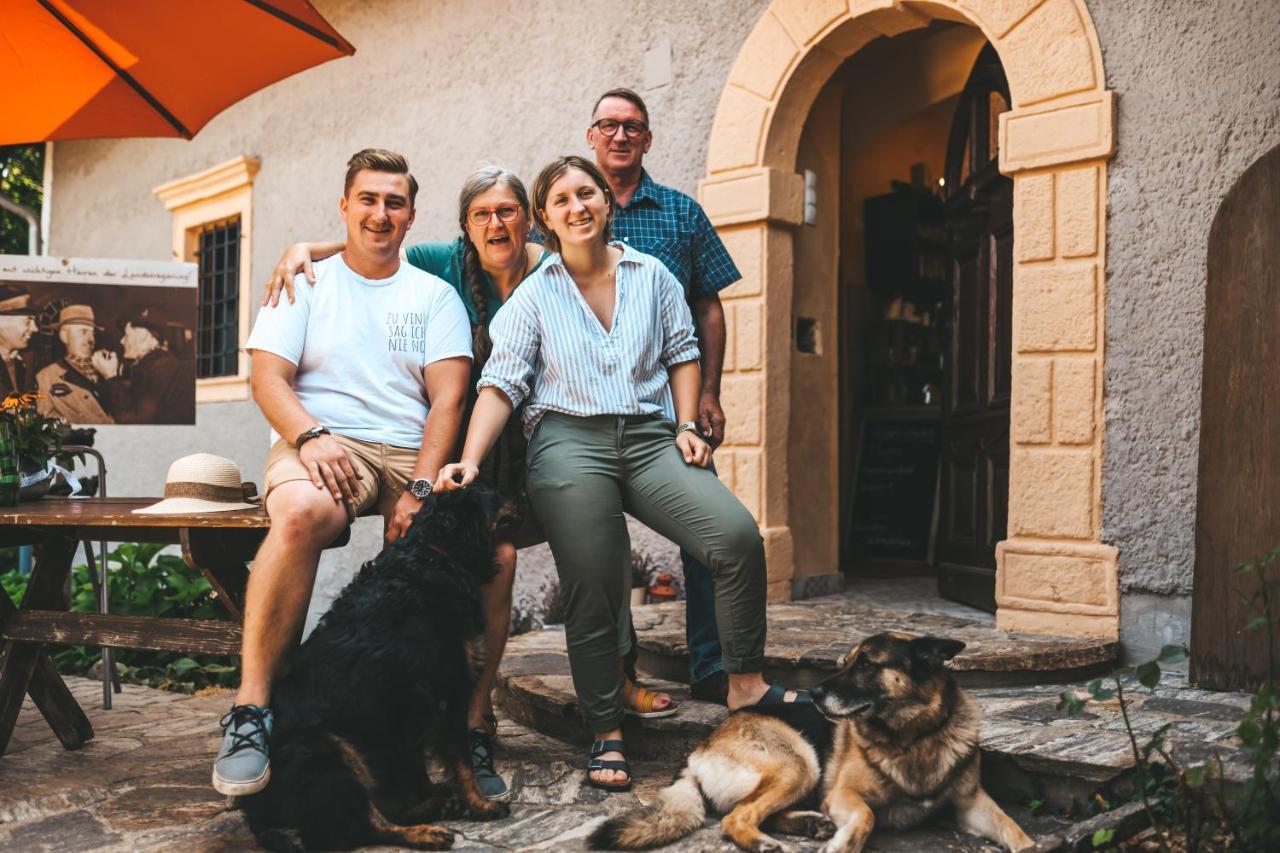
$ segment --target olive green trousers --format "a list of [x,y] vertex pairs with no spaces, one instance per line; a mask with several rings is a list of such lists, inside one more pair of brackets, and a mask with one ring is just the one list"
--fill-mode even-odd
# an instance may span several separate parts
[[766,569],[763,542],[754,518],[713,472],[687,464],[675,443],[675,426],[670,420],[645,416],[607,416],[583,417],[548,412],[538,423],[529,445],[527,487],[531,505],[546,535],[556,562],[566,614],[566,635],[572,675],[580,708],[593,733],[615,729],[622,719],[620,658],[630,650],[631,549],[624,511],[674,542],[709,568],[715,580],[715,607],[726,672],[748,673],[762,670],[765,639]]

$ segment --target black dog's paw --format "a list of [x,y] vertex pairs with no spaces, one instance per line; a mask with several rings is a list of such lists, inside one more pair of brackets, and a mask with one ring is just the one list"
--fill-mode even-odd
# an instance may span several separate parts
[[451,791],[449,796],[439,798],[439,818],[446,820],[463,818],[467,816],[469,812],[468,807],[464,799],[459,795]]
[[273,853],[305,853],[307,848],[302,840],[299,832],[295,829],[284,829],[276,828],[267,830],[257,835],[257,840],[260,846]]
[[510,813],[509,803],[483,800],[473,804],[469,810],[470,817],[476,820],[483,821],[498,820],[507,817]]
[[396,834],[397,837],[385,839],[410,848],[424,850],[446,850],[452,847],[454,840],[454,833],[442,827],[430,824],[423,824],[416,826],[406,827]]

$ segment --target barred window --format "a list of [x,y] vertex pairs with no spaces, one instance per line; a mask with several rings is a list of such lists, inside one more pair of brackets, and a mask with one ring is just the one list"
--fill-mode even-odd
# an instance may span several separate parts
[[198,263],[199,309],[199,327],[197,365],[197,376],[201,378],[234,376],[238,373],[240,272],[240,218],[236,216],[203,226],[197,236],[196,259]]

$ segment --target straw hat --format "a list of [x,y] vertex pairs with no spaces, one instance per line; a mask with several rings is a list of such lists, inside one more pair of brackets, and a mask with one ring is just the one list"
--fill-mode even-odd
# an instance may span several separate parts
[[257,508],[259,500],[254,483],[242,481],[239,467],[231,460],[213,454],[199,453],[181,458],[172,463],[167,473],[163,500],[150,506],[134,510],[134,514],[178,514],[240,510]]

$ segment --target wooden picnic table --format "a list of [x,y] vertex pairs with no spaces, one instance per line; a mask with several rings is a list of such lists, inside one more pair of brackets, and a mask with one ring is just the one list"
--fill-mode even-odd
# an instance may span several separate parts
[[[266,533],[270,523],[264,509],[173,515],[137,515],[131,511],[155,503],[159,498],[46,498],[14,507],[0,507],[0,547],[35,545],[35,564],[20,608],[0,589],[0,720],[0,755],[6,749],[25,695],[29,695],[66,749],[77,749],[94,736],[90,723],[42,648],[43,643],[74,644],[194,653],[239,654],[242,611],[249,563]],[[235,621],[197,620],[70,612],[65,588],[79,542],[144,542],[180,545],[186,565],[204,575]]]

